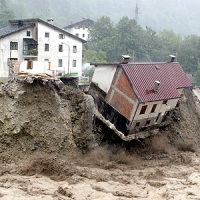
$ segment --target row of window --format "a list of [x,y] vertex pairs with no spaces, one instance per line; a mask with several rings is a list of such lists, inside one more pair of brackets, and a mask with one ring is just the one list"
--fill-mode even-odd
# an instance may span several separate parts
[[[10,50],[18,50],[18,42],[10,42]],[[58,50],[59,52],[63,52],[63,45],[59,45]],[[45,51],[49,51],[49,44],[45,44]],[[77,53],[77,46],[73,46],[73,53]]]
[[[58,67],[63,67],[63,60],[62,59],[58,59]],[[72,67],[76,67],[77,65],[77,61],[76,60],[72,60]]]
[[74,29],[81,29],[81,27],[84,31],[86,27],[87,28],[89,27],[81,26],[75,26]]
[[[147,105],[143,106],[142,107],[139,114],[141,114],[139,115],[145,114],[145,113],[147,109]],[[157,105],[158,104],[153,104],[151,111],[151,113],[154,113],[156,109]],[[163,103],[163,104],[167,104],[168,100],[164,100]]]
[[[59,45],[58,48],[58,52],[63,52],[63,45]],[[77,46],[73,46],[73,51],[71,52],[76,53],[77,53]],[[45,51],[49,51],[49,44],[45,44]]]
[[[82,38],[85,38],[87,36],[84,34],[82,34]],[[79,37],[79,33],[74,34],[78,37]],[[89,39],[89,35],[88,33],[88,37]]]
[[[65,34],[59,34],[59,39],[64,39],[65,38]],[[50,33],[49,32],[45,32],[45,38],[49,38],[50,37]]]

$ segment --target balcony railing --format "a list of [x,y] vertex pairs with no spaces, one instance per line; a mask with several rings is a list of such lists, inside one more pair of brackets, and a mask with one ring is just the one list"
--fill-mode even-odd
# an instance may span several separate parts
[[38,51],[36,50],[23,50],[23,55],[30,56],[37,56],[38,55]]

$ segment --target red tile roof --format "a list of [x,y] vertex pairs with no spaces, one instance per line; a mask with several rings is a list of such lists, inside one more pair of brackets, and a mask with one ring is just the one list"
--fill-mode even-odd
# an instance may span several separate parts
[[[157,62],[155,63],[133,63],[123,64],[121,65],[125,72],[140,102],[144,102],[161,100],[168,99],[178,98],[180,96],[177,89],[178,88],[192,87],[191,83],[186,75],[183,70],[179,63],[175,62],[169,62],[165,63]],[[153,91],[155,81],[159,81],[160,83],[157,93]]]

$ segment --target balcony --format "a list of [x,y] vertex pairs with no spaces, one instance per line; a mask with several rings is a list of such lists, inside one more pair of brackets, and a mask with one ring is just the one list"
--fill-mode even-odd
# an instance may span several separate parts
[[23,50],[23,55],[26,56],[34,56],[34,57],[38,55],[38,50],[34,49],[30,50]]
[[35,39],[29,38],[23,38],[23,56],[26,57],[37,57],[38,55],[38,45],[37,41],[33,40]]

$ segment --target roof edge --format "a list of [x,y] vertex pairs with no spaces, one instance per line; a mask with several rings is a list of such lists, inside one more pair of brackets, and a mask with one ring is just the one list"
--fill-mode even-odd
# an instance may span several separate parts
[[[8,36],[16,33],[21,31],[25,30],[34,26],[34,24],[29,24],[31,25],[28,25],[24,27],[22,27],[18,29],[4,35],[0,36],[0,39],[4,38]],[[4,26],[4,28],[5,28],[5,27]]]
[[32,23],[39,22],[51,27],[52,28],[53,28],[69,36],[82,42],[82,43],[86,43],[87,41],[72,34],[60,28],[45,21],[39,18],[32,18],[28,19],[21,19],[9,20],[9,23],[12,24],[18,23],[18,21],[21,21],[29,23],[32,22]]

